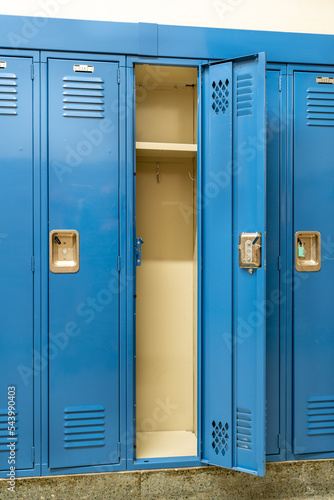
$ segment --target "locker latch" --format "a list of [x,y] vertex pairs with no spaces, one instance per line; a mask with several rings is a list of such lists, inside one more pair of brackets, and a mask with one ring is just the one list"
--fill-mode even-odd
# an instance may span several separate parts
[[136,266],[140,266],[141,264],[141,247],[144,242],[142,238],[137,238],[136,241],[135,252],[136,262]]
[[239,265],[241,268],[245,268],[249,270],[250,274],[251,274],[255,271],[253,270],[261,267],[261,233],[240,233],[239,238]]

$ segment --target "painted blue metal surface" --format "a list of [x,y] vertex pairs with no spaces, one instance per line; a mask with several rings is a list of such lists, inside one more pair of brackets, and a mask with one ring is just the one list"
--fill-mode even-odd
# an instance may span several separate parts
[[[233,193],[233,257],[234,285],[233,325],[235,338],[234,353],[234,449],[235,453],[234,466],[238,469],[263,475],[265,471],[265,415],[266,395],[265,391],[266,313],[265,301],[266,297],[266,82],[266,58],[264,53],[260,53],[257,58],[234,63],[233,74],[234,112],[235,116],[233,127],[233,149],[235,170]],[[238,268],[238,234],[244,231],[249,232],[262,232],[262,267],[251,275],[244,269]],[[245,108],[245,95],[249,104]]]
[[334,452],[334,365],[333,361],[334,341],[331,315],[333,298],[334,261],[333,250],[334,236],[332,218],[334,171],[333,164],[334,121],[333,117],[334,85],[317,83],[316,78],[320,76],[334,77],[334,72],[328,74],[320,68],[312,72],[294,72],[294,155],[293,159],[294,185],[294,205],[293,232],[290,236],[292,241],[295,231],[318,231],[322,234],[321,271],[309,273],[294,272],[295,276],[293,291],[293,387],[294,393],[293,408],[294,455]]
[[[34,377],[33,373],[34,353],[34,277],[32,265],[34,265],[33,218],[33,85],[31,74],[33,59],[21,57],[5,57],[1,54],[0,58],[7,66],[0,69],[0,119],[1,135],[0,139],[1,163],[0,171],[1,179],[1,194],[0,203],[1,219],[0,234],[1,286],[0,294],[1,310],[0,322],[1,340],[0,358],[1,374],[0,413],[0,470],[8,471],[11,464],[17,469],[33,469],[32,449],[34,445]],[[13,423],[9,431],[9,421]],[[10,458],[10,449],[13,453]],[[8,413],[9,408],[13,413]]]
[[[333,36],[256,32],[135,24],[0,16],[0,46],[6,47],[0,59],[12,60],[19,76],[18,115],[0,115],[6,134],[2,134],[1,176],[3,213],[11,215],[2,219],[0,233],[0,253],[6,262],[16,262],[16,270],[7,264],[3,269],[3,281],[17,283],[14,303],[7,289],[2,291],[3,314],[1,331],[24,332],[15,354],[30,374],[34,363],[36,388],[42,375],[42,392],[33,389],[31,375],[25,387],[22,376],[17,380],[19,413],[24,412],[24,423],[19,432],[18,475],[35,475],[40,470],[32,462],[32,446],[36,445],[35,464],[39,464],[40,435],[43,443],[42,471],[47,474],[121,470],[127,456],[129,469],[199,465],[197,459],[175,458],[133,462],[132,418],[133,414],[133,308],[133,248],[131,238],[125,239],[125,226],[131,233],[133,189],[133,149],[132,80],[125,78],[125,65],[132,66],[133,60],[124,55],[153,56],[176,65],[199,65],[199,59],[231,57],[252,51],[266,50],[270,61],[334,65]],[[283,459],[286,445],[289,458],[333,458],[332,408],[321,421],[318,413],[333,400],[333,372],[329,357],[333,347],[329,319],[331,288],[331,234],[328,208],[331,202],[329,160],[332,154],[331,127],[306,125],[306,97],[308,82],[320,70],[328,75],[332,67],[304,67],[290,69],[291,79],[295,70],[295,87],[289,86],[289,114],[282,113],[280,140],[284,142],[285,126],[289,131],[287,174],[285,144],[278,146],[276,131],[273,141],[268,140],[268,236],[267,299],[277,287],[276,246],[281,248],[281,340],[278,336],[277,307],[267,319],[267,453]],[[199,383],[205,406],[202,426],[204,459],[225,466],[262,474],[264,418],[261,412],[264,391],[262,386],[254,399],[254,381],[263,368],[263,329],[259,323],[255,336],[247,337],[247,327],[232,339],[233,357],[220,337],[203,341],[203,377]],[[203,326],[220,334],[231,321],[227,291],[233,278],[235,311],[233,327],[247,314],[246,306],[240,317],[238,304],[247,305],[242,296],[245,290],[261,305],[264,268],[249,276],[237,268],[237,253],[230,255],[237,242],[238,231],[258,231],[262,221],[252,229],[243,227],[256,209],[244,210],[247,180],[249,187],[258,179],[233,175],[234,190],[222,183],[229,171],[206,154],[209,144],[220,153],[231,142],[231,136],[217,137],[207,118],[208,109],[203,98],[203,132],[204,160],[208,166],[199,195],[203,200],[204,229],[212,225],[227,230],[233,224],[233,245],[214,229],[203,235],[204,251],[213,258],[204,262],[213,277],[212,283],[226,298],[225,302],[209,288],[204,297]],[[110,61],[110,53],[120,53],[121,85],[108,85],[109,115],[116,116],[119,109],[118,136],[123,145],[116,155],[116,131],[110,148],[105,141],[96,147],[75,166],[65,163],[61,145],[78,146],[92,130],[83,121],[99,123],[102,119],[68,118],[63,117],[63,99],[51,74],[50,91],[55,92],[50,107],[50,131],[45,120],[47,109],[46,64],[52,53],[47,53],[34,54],[34,81],[31,77],[32,53],[21,49],[81,50],[80,60]],[[50,276],[51,344],[48,338],[48,211],[50,207],[50,229],[72,228],[87,236],[96,250],[115,241],[119,249],[94,259],[93,269],[84,275]],[[95,405],[94,412],[102,411],[99,405],[107,409],[112,420],[104,437],[111,444],[108,457],[103,446],[92,453],[88,448],[64,449],[64,407]],[[257,417],[253,420],[256,451],[234,447],[217,461],[207,450],[212,438],[207,409],[211,405],[214,412],[223,411],[230,415],[234,439],[241,419],[236,419],[236,409],[248,409]],[[299,288],[292,283],[293,261],[293,231],[310,222],[320,227],[326,243],[322,270],[307,281],[295,275]],[[78,318],[76,308],[89,297],[94,299],[108,281],[101,271],[104,264],[121,279],[118,306],[113,302],[100,311],[92,323],[85,323],[89,316]],[[264,151],[249,130],[234,123],[233,143],[242,142],[241,150],[234,149],[233,158],[243,168],[251,156],[249,140],[261,165]],[[275,92],[279,68],[268,73],[268,133],[271,134],[270,121],[285,104],[286,94]],[[69,338],[69,344],[63,350],[61,333],[68,321],[78,322],[83,334]],[[233,262],[236,273],[221,285],[221,249]],[[50,171],[50,206],[47,193],[47,136],[52,128],[50,151],[59,165]],[[277,234],[277,167],[279,154],[282,160],[280,203],[281,217],[280,240]],[[1,352],[3,373],[11,373],[9,364],[10,344],[5,340]],[[106,231],[95,224],[99,216],[103,221],[119,219],[121,229]],[[210,389],[204,382],[220,375],[233,378],[233,395],[223,381],[216,379]],[[89,185],[101,193],[88,216]],[[232,198],[237,215],[233,220],[220,216]],[[125,405],[125,380],[128,393],[127,407],[128,425],[125,430],[125,412],[119,421],[119,404]],[[81,250],[84,263],[94,254],[83,239]],[[110,62],[104,66],[108,78],[114,79],[117,65]],[[42,74],[41,93],[42,114],[39,122],[39,98],[32,95],[40,90],[39,70]],[[38,167],[33,177],[32,166],[39,164],[39,140],[42,152],[40,185]],[[127,329],[128,356],[125,357],[126,337],[112,334]],[[42,341],[40,345],[39,302],[42,306]],[[117,441],[122,442],[123,465],[118,458]],[[58,53],[51,56],[70,60],[71,52]],[[285,331],[291,338],[285,362]],[[252,280],[259,280],[257,291],[247,289]],[[283,446],[278,450],[276,435],[279,427]],[[318,205],[307,201],[309,193],[321,201]],[[287,380],[288,405],[285,416],[284,393]],[[50,373],[45,362],[49,346],[51,358]],[[80,290],[73,301],[72,280]],[[258,375],[247,364],[255,359]],[[35,255],[35,272],[31,272],[31,258]],[[96,230],[99,237],[97,247],[92,237]],[[208,85],[208,69],[204,75],[204,88]],[[51,401],[48,409],[49,380],[50,374]],[[49,408],[51,434],[49,463]],[[110,170],[103,158],[103,152],[109,158]],[[211,197],[217,184],[220,195]],[[217,134],[222,125],[216,115]],[[211,283],[205,273],[203,286]],[[250,389],[244,391],[246,374]],[[68,451],[77,455],[67,461]],[[222,367],[221,354],[228,354]],[[39,427],[42,403],[42,432]],[[281,394],[280,409],[278,405],[278,389]],[[284,434],[285,419],[287,423],[287,439]],[[94,171],[93,180],[88,172],[92,167]],[[25,445],[19,447],[22,434]],[[293,318],[294,332],[289,330]],[[106,322],[114,326],[107,331]],[[92,369],[101,366],[99,374]],[[117,205],[108,205],[111,198]],[[116,162],[121,170],[116,174]],[[107,190],[102,187],[107,178]]]
[[15,49],[28,49],[66,51],[66,50],[96,53],[108,53],[157,57],[208,59],[218,59],[235,57],[252,52],[266,51],[268,60],[274,62],[321,64],[334,64],[333,46],[334,44],[332,35],[324,35],[225,29],[159,25],[146,23],[123,23],[12,16],[0,16],[0,46]]
[[319,64],[333,64],[333,49],[334,43],[331,35],[318,35],[276,32],[209,28],[183,27],[159,25],[158,34],[158,55],[163,57],[168,55],[170,57],[191,57],[217,59],[237,57],[248,53],[266,52],[268,61],[279,62],[311,63],[313,61]]
[[61,19],[13,16],[0,16],[0,46],[12,49],[30,49],[34,47],[38,50],[75,51],[100,53],[129,54],[140,54],[155,55],[157,48],[157,25],[144,23],[123,23]]
[[126,382],[127,400],[126,411],[127,417],[126,426],[127,430],[125,438],[126,442],[127,469],[132,469],[135,456],[135,450],[134,445],[136,437],[136,427],[135,423],[136,415],[136,409],[134,405],[136,385],[135,382],[135,357],[136,348],[135,341],[136,337],[135,332],[135,318],[136,306],[134,297],[136,288],[135,243],[136,236],[135,213],[135,196],[136,192],[135,187],[135,123],[135,99],[133,90],[135,82],[134,76],[133,65],[127,69],[126,76],[126,89],[129,102],[126,115],[126,134],[127,138],[126,147],[126,155],[127,159],[126,166],[126,200],[128,200],[126,214],[126,225],[128,234],[126,252],[126,275],[128,279],[128,285],[126,288],[126,316],[127,320],[126,327],[127,351],[126,374]]
[[266,322],[266,391],[267,408],[266,429],[266,451],[267,455],[279,454],[280,414],[280,327],[279,317],[280,275],[279,269],[280,245],[279,231],[280,217],[280,178],[281,156],[281,134],[282,126],[281,103],[281,70],[267,70],[267,197],[266,201],[267,227],[267,257],[266,280],[266,297],[267,301]]
[[[203,328],[202,355],[202,384],[203,390],[202,413],[202,422],[203,460],[213,464],[229,468],[233,467],[232,392],[232,354],[233,350],[232,331],[232,183],[233,176],[232,165],[232,124],[233,102],[232,77],[232,62],[210,66],[204,70],[203,79],[202,114],[203,118],[202,135],[203,173],[203,198],[201,202],[203,217]],[[216,114],[214,93],[218,96],[219,92],[224,93],[225,105]]]
[[[119,105],[118,64],[105,62],[49,60],[49,229],[76,229],[80,235],[80,270],[75,274],[49,274],[49,415],[50,469],[58,468],[110,464],[119,462],[119,363],[119,208],[118,204],[119,178],[118,168],[119,148]],[[94,73],[73,72],[73,64],[94,65]]]
[[[264,475],[265,459],[265,270],[266,265],[265,252],[265,180],[266,158],[265,136],[266,62],[265,54],[261,54],[234,61],[212,65],[204,72],[203,137],[204,172],[203,190],[207,197],[203,210],[203,440],[203,457],[205,462],[258,474]],[[262,267],[251,274],[238,266],[238,255],[239,233],[261,231],[263,238]]]

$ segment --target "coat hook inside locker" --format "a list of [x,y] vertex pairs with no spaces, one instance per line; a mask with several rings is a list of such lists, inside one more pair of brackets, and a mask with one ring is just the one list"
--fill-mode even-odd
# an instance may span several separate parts
[[160,183],[160,164],[158,163],[156,163],[156,168],[157,182]]

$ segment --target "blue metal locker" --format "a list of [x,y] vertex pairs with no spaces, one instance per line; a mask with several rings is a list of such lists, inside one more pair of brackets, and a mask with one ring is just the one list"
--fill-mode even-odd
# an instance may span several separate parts
[[[324,73],[320,67],[318,71],[295,71],[294,76],[294,178],[294,216],[293,220],[294,232],[319,232],[321,236],[321,269],[303,272],[295,269],[293,292],[293,387],[294,393],[293,406],[294,454],[307,454],[334,451],[334,364],[333,360],[334,342],[332,314],[333,308],[334,256],[334,229],[333,218],[334,196],[334,145],[334,73]],[[306,255],[301,258],[296,248],[295,266],[298,260],[305,259],[317,260],[317,256],[312,254],[313,250],[305,247]],[[304,239],[302,235],[297,241],[297,245],[304,245]]]
[[[15,441],[17,475],[39,474],[40,447],[43,455],[42,475],[85,471],[134,469],[206,463],[264,475],[266,459],[334,458],[334,340],[332,324],[334,261],[333,203],[334,85],[332,38],[328,36],[284,33],[246,32],[214,29],[52,19],[30,39],[21,37],[22,18],[0,16],[0,46],[9,48],[0,55],[0,185],[1,331],[0,442],[0,477],[6,477],[9,466],[8,436]],[[133,82],[119,77],[120,73],[131,75],[133,61],[190,66],[199,68],[204,84],[199,86],[198,199],[202,204],[198,218],[199,240],[199,338],[198,374],[199,427],[197,456],[133,460],[133,378],[133,274],[132,261],[133,205]],[[239,254],[240,234],[260,234],[261,266],[248,273]],[[15,387],[15,436],[8,434],[8,388]],[[269,69],[264,54],[201,65],[201,62],[262,49],[268,53]],[[286,92],[280,93],[283,62],[288,71]],[[278,292],[280,303],[271,300],[271,292]],[[120,440],[127,450],[120,461]],[[120,285],[120,267],[128,281]],[[72,53],[55,51],[81,51],[78,61]],[[24,44],[22,52],[12,48]]]
[[[111,464],[119,462],[118,444],[119,440],[119,248],[119,168],[119,104],[118,67],[117,63],[51,59],[48,64],[49,114],[49,230],[53,235],[50,239],[49,306],[49,424],[50,468]],[[68,267],[60,267],[61,260],[69,258]]]
[[[263,475],[265,470],[265,287],[266,266],[265,249],[265,182],[266,162],[265,129],[266,107],[266,56],[262,54],[211,65],[204,71],[203,136],[204,166],[204,194],[207,198],[203,208],[203,411],[202,419],[203,445],[203,458],[205,462],[256,474]],[[248,269],[239,268],[239,235],[244,232],[258,232],[262,234],[262,266],[250,273]]]
[[[16,454],[14,463],[15,469],[28,469],[33,467],[32,449],[34,445],[33,412],[34,384],[33,366],[34,360],[34,284],[32,258],[34,254],[33,235],[33,99],[32,68],[33,60],[29,58],[0,56],[1,61],[0,74],[0,148],[1,162],[0,166],[1,184],[0,209],[1,216],[0,239],[1,279],[0,297],[1,309],[0,321],[1,341],[0,357],[1,375],[0,404],[0,470],[8,471],[10,466],[8,462],[10,450],[8,444],[15,441]],[[8,413],[8,389],[14,387],[15,395],[15,436],[9,434],[8,423],[14,416]]]

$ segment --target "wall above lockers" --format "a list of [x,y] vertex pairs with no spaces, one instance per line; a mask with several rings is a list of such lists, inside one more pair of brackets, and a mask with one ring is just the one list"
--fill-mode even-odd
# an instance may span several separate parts
[[16,2],[2,3],[0,7],[0,14],[39,17],[48,17],[125,22],[144,22],[176,25],[255,30],[334,34],[334,26],[332,21],[334,17],[334,3],[329,0],[319,0],[315,2],[311,0],[283,0],[279,1],[269,0],[172,0],[165,2],[150,0],[118,2],[111,2],[107,0],[95,0],[94,2],[77,0],[18,0]]

